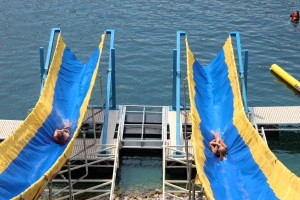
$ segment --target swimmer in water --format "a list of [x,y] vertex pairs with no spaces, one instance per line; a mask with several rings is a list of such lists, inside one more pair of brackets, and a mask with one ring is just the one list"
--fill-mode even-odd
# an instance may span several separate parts
[[299,11],[295,10],[290,16],[290,21],[296,23],[300,22],[299,21]]

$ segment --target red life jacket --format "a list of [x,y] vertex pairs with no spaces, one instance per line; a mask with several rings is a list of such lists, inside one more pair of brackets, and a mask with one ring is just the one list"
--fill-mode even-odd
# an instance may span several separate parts
[[291,20],[295,21],[299,21],[299,16],[300,15],[296,16],[293,14],[291,14],[290,17],[294,18]]

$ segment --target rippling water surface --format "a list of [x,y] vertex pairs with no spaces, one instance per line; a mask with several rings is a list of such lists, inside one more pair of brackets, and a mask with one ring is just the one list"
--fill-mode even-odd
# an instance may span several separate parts
[[[51,28],[56,27],[61,28],[64,40],[81,61],[87,61],[100,41],[100,35],[107,29],[115,29],[117,100],[118,104],[170,105],[172,90],[172,51],[176,46],[176,30],[187,31],[191,49],[199,61],[205,65],[211,61],[220,49],[231,31],[239,31],[241,35],[242,49],[249,49],[248,102],[250,106],[284,106],[299,105],[299,94],[285,84],[275,76],[270,73],[269,68],[274,62],[298,79],[300,79],[300,26],[294,26],[289,23],[289,14],[295,9],[300,9],[300,0],[274,1],[269,0],[261,1],[208,0],[198,1],[160,1],[156,0],[140,1],[76,0],[63,1],[53,0],[46,1],[36,0],[25,1],[17,0],[8,1],[0,0],[0,105],[0,119],[24,119],[27,115],[27,110],[33,107],[38,100],[40,83],[39,70],[39,46],[47,47]],[[293,171],[299,175],[300,172],[295,163],[300,163],[300,151],[291,151],[287,150],[277,152],[281,159]],[[107,64],[107,55],[104,51],[101,73],[104,77]],[[98,103],[100,89],[96,86],[92,103]],[[284,159],[291,155],[290,159]]]

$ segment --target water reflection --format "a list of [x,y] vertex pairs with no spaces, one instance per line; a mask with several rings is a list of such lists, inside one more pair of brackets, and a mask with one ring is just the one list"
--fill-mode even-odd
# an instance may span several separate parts
[[300,97],[300,92],[293,87],[284,80],[282,78],[272,71],[271,72],[272,76],[276,79],[275,81],[280,83],[291,92],[297,96]]

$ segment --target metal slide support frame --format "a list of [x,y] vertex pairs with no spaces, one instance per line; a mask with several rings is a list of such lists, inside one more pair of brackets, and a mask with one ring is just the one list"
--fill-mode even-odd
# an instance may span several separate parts
[[[248,111],[247,98],[246,89],[245,78],[246,80],[244,72],[245,69],[243,65],[242,58],[242,52],[241,47],[240,36],[239,32],[232,32],[231,31],[230,36],[235,36],[236,38],[238,56],[239,66],[239,78],[241,81],[242,93],[244,108],[245,111],[248,118]],[[246,66],[248,67],[248,63]],[[247,54],[248,56],[248,53]],[[247,59],[248,61],[248,58]],[[246,62],[246,59],[245,60]]]
[[[176,59],[176,145],[179,146],[180,146],[181,143],[181,138],[180,129],[181,131],[180,124],[180,115],[181,103],[180,86],[181,77],[180,58],[180,46],[181,48],[180,41],[181,37],[179,36],[185,36],[186,34],[185,32],[181,31],[177,31],[176,50],[177,54]],[[176,149],[180,150],[180,147],[179,147]]]
[[46,61],[44,65],[44,48],[42,47],[40,47],[40,58],[41,76],[41,86],[40,93],[41,95],[44,85],[44,84],[46,80],[49,68],[52,52],[53,47],[53,43],[55,35],[55,33],[60,33],[60,28],[52,28],[51,31],[48,47]]
[[[114,108],[116,107],[115,102],[116,104],[115,95],[115,58],[114,39],[114,35],[115,31],[111,29],[109,29],[105,31],[106,34],[110,34],[110,46],[109,61],[109,65],[107,71],[107,81],[106,90],[105,109],[104,122],[103,129],[102,144],[104,145],[106,144],[107,136],[108,122],[110,105],[111,95],[111,86],[112,88],[112,108]],[[103,146],[102,149],[105,149],[105,146]]]

